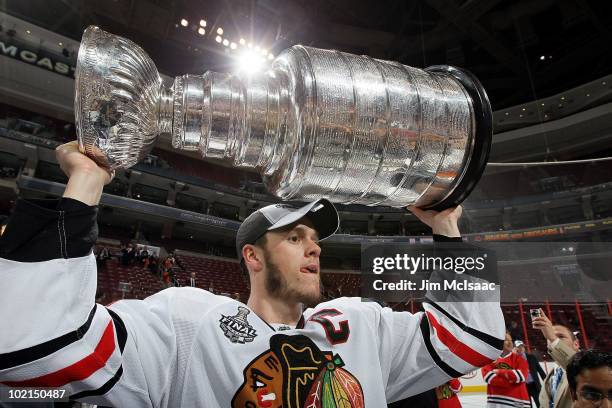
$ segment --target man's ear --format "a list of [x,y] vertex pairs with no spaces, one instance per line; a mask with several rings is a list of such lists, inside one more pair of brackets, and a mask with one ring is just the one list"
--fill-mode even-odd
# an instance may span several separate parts
[[257,272],[262,271],[263,267],[262,257],[258,248],[251,244],[246,244],[242,249],[242,256],[244,261],[247,266],[247,269]]

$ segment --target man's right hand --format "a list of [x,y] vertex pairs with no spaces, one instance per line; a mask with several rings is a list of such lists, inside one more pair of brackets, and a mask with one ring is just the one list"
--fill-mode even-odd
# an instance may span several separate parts
[[552,323],[540,308],[541,316],[539,317],[533,317],[532,322],[533,328],[541,330],[542,333],[549,343],[551,343],[557,339],[557,337],[554,331]]
[[79,151],[77,140],[56,147],[56,157],[62,170],[69,179],[66,189],[63,195],[65,197],[75,199],[89,205],[97,205],[100,199],[104,185],[108,184],[114,176],[106,170],[100,167],[91,159]]

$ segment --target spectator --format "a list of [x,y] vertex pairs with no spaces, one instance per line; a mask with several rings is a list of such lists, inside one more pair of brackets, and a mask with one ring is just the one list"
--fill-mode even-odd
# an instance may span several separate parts
[[144,246],[139,252],[138,257],[139,261],[144,264],[146,259],[148,259],[149,255],[148,251],[147,246]]
[[569,386],[574,408],[600,407],[604,407],[608,408],[612,406],[612,354],[609,352],[602,352],[590,350],[583,352],[579,352],[574,355],[567,366],[567,375]]
[[159,266],[157,257],[150,255],[149,258],[148,264],[148,268],[151,274],[152,274],[159,277],[158,272],[159,274]]
[[162,276],[162,280],[163,282],[166,287],[170,287],[171,285],[170,275],[170,271],[167,269],[163,269]]
[[131,243],[128,243],[127,246],[122,249],[121,262],[122,266],[129,266],[132,262],[136,255],[135,250]]
[[511,334],[507,331],[503,347],[502,356],[490,364],[482,368],[482,374],[484,379],[487,384],[487,407],[491,408],[506,407],[510,407],[523,408],[530,405],[525,381],[528,375],[528,362],[514,351]]
[[171,268],[169,271],[171,283],[173,284],[171,285],[175,287],[179,287],[181,286],[177,276],[174,270],[174,269]]
[[580,348],[579,342],[575,335],[568,327],[561,325],[553,325],[544,312],[540,309],[540,316],[532,318],[533,328],[540,330],[547,341],[548,352],[558,366],[547,375],[544,381],[544,385],[541,390],[539,398],[541,407],[546,408],[553,406],[556,408],[570,408],[573,404],[566,376],[565,371],[569,362],[574,355]]
[[510,325],[509,329],[510,333],[513,338],[518,338],[522,335],[520,334],[521,332],[520,327],[517,321],[516,320],[512,320],[510,323]]
[[192,287],[196,287],[196,279],[195,281],[196,276],[195,271],[192,271],[190,274],[190,286]]
[[174,259],[172,255],[173,254],[169,254],[164,260],[163,265],[162,265],[164,270],[170,270],[174,264]]
[[532,354],[526,352],[525,345],[521,340],[515,341],[515,346],[517,353],[523,357],[528,362],[529,372],[526,382],[527,390],[529,395],[534,401],[537,407],[540,408],[539,396],[541,388],[540,379],[538,375],[545,380],[546,374],[540,365],[536,357]]

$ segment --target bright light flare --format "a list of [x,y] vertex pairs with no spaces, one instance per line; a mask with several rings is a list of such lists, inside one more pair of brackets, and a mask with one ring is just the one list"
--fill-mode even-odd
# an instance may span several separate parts
[[264,68],[266,61],[259,53],[248,50],[244,50],[239,56],[237,60],[237,70],[248,75],[256,73],[260,71]]

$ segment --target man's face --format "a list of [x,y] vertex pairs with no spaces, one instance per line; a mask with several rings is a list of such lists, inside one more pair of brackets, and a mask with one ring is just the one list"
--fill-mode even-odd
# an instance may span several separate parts
[[564,326],[559,325],[555,325],[553,328],[556,336],[563,342],[570,347],[575,351],[579,351],[579,344],[578,339],[574,340],[572,334],[568,328]]
[[[612,407],[612,402],[607,398],[612,392],[612,368],[605,366],[591,369],[584,369],[577,377],[576,392],[573,396],[575,401],[573,407],[576,408],[586,408],[597,407],[608,408]],[[599,394],[603,394],[603,400],[597,401]]]
[[266,243],[263,249],[265,267],[263,273],[267,292],[272,296],[292,303],[296,302],[308,305],[313,305],[319,302],[321,290],[320,285],[320,264],[319,259],[321,250],[318,244],[318,234],[309,220],[303,219],[285,229],[272,231],[266,233]]
[[526,352],[525,347],[524,345],[519,345],[521,346],[516,347],[518,353],[523,354]]
[[513,349],[513,343],[511,335],[508,333],[506,333],[506,334],[503,347],[503,354],[505,354],[510,353]]

